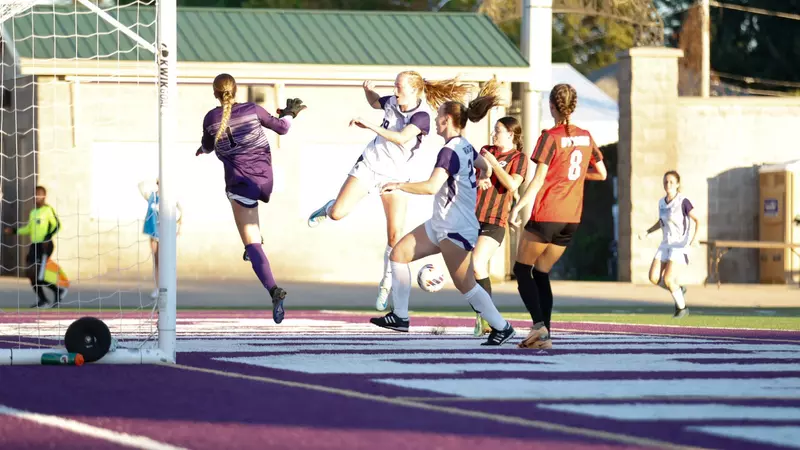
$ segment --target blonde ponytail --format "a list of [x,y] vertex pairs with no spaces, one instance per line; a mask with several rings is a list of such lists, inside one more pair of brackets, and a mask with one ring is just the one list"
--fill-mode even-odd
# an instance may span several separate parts
[[223,73],[217,76],[214,80],[213,85],[214,95],[220,102],[223,110],[220,125],[215,136],[214,145],[215,147],[226,131],[231,116],[232,108],[235,102],[235,98],[237,87],[235,79],[231,75]]
[[214,143],[215,147],[217,143],[222,137],[228,127],[228,123],[231,116],[232,108],[234,101],[233,95],[229,92],[223,92],[221,101],[222,105],[222,116],[219,129],[216,134]]
[[470,85],[460,83],[458,79],[454,78],[446,80],[437,80],[433,81],[425,79],[416,71],[402,71],[398,75],[407,79],[408,84],[420,93],[420,95],[424,95],[428,104],[435,108],[448,101],[462,101],[470,91]]

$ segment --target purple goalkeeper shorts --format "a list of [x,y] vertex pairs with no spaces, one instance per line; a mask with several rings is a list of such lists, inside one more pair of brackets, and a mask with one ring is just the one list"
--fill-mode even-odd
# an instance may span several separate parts
[[257,206],[258,201],[269,202],[273,187],[273,173],[268,153],[265,157],[249,160],[247,164],[224,161],[225,171],[226,191],[228,198],[235,201],[243,206],[251,208]]

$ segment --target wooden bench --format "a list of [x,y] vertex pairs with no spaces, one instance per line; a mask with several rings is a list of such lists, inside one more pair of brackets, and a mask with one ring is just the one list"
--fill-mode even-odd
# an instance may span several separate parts
[[[800,244],[764,241],[746,241],[724,240],[711,240],[707,241],[700,241],[700,243],[708,246],[709,252],[709,263],[719,288],[721,284],[719,273],[719,263],[723,256],[732,248],[767,249],[791,250],[795,254],[800,256]],[[708,281],[708,276],[704,283],[704,287]]]

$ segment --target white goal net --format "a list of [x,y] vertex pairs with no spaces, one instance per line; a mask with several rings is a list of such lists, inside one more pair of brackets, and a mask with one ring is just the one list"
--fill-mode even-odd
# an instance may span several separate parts
[[[71,364],[76,353],[83,353],[77,362],[124,363],[175,362],[175,258],[176,206],[172,199],[169,148],[175,126],[174,112],[176,41],[176,0],[138,0],[14,1],[0,0],[2,107],[0,115],[0,222],[0,365],[52,364],[54,354],[63,363]],[[158,243],[158,271],[155,264],[154,242]],[[111,348],[103,325],[111,332]]]

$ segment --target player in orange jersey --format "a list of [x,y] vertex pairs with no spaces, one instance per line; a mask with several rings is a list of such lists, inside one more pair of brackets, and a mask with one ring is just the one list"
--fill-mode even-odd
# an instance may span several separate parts
[[[473,262],[476,281],[492,296],[492,289],[489,274],[490,260],[495,252],[501,245],[504,239],[512,202],[517,195],[517,191],[524,178],[528,165],[528,159],[522,151],[523,145],[522,127],[514,117],[502,117],[495,124],[492,136],[492,145],[486,145],[481,149],[480,154],[492,168],[492,177],[479,181],[478,199],[476,203],[476,214],[480,227],[478,240],[473,253]],[[474,336],[479,337],[492,331],[488,324],[476,313]]]
[[517,204],[511,211],[510,222],[516,226],[520,226],[519,212],[535,198],[534,207],[519,244],[514,269],[520,295],[533,320],[533,326],[528,336],[518,345],[523,348],[551,348],[550,321],[553,305],[553,297],[548,273],[566,249],[579,225],[582,213],[584,180],[606,180],[607,173],[601,154],[589,132],[569,123],[577,105],[577,94],[574,88],[567,84],[557,84],[550,93],[550,111],[555,121],[555,127],[542,131],[530,160],[537,164],[534,177]]

